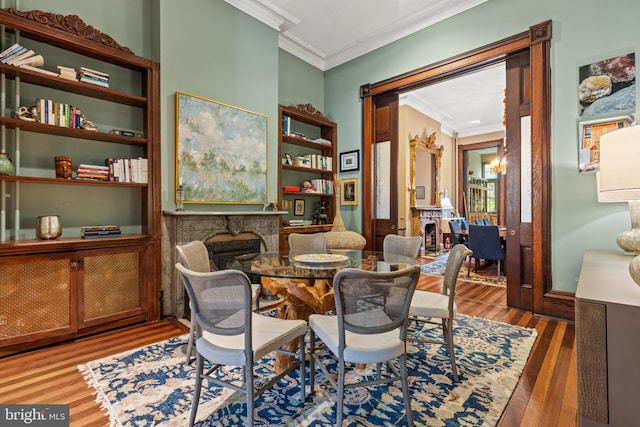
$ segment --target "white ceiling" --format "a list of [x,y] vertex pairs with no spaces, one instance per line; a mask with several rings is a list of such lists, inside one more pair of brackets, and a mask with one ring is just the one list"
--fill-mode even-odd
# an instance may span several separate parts
[[[321,70],[325,71],[485,2],[489,0],[224,0],[230,4],[279,32],[279,47]],[[428,87],[402,96],[400,102],[408,104],[442,123],[444,131],[451,135],[455,132],[461,137],[502,129],[504,80],[504,67],[494,67],[490,69]]]

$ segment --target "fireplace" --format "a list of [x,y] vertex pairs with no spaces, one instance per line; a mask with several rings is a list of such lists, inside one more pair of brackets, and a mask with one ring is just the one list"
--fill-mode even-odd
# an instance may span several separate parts
[[438,237],[437,239],[438,232],[437,234],[438,227],[436,221],[426,221],[424,225],[424,239],[423,244],[426,252],[437,252],[438,246],[437,248]]
[[219,212],[163,211],[161,312],[163,317],[184,318],[187,310],[184,289],[175,272],[175,263],[179,261],[174,247],[198,240],[213,248],[210,252],[210,256],[218,268],[224,268],[229,261],[240,254],[273,251],[279,251],[279,232],[283,211]]

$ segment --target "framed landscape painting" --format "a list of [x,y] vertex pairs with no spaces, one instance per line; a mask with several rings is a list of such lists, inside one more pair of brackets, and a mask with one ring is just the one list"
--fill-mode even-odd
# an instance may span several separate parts
[[267,117],[263,115],[184,93],[176,92],[176,188],[180,182],[184,193],[184,203],[263,204],[267,202]]

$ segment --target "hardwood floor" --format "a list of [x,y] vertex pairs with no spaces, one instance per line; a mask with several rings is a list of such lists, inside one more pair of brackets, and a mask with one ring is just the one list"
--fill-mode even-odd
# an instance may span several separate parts
[[[507,307],[505,288],[458,281],[457,302],[460,313],[536,329],[539,334],[522,376],[499,423],[501,427],[523,426],[558,427],[568,427],[577,426],[577,396],[576,373],[575,332],[574,324],[555,319],[533,316],[527,312]],[[187,330],[186,326],[172,319],[135,326],[42,349],[0,359],[0,402],[25,404],[48,403],[62,403],[70,405],[71,426],[108,426],[108,418],[95,401],[95,397],[77,369],[77,365],[99,358],[182,334]],[[422,274],[419,289],[439,291],[443,279]]]

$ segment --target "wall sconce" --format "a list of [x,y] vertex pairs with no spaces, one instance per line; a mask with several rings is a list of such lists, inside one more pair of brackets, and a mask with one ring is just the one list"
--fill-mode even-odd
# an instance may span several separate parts
[[[630,126],[606,133],[600,137],[600,171],[596,174],[599,202],[628,202],[632,229],[619,233],[616,240],[619,247],[625,251],[636,255],[640,255],[640,169],[637,164],[637,160],[640,156],[640,126]],[[640,256],[635,256],[631,261],[629,267],[630,275],[636,283],[640,286]]]
[[504,157],[496,157],[490,164],[490,168],[493,173],[497,175],[498,174],[504,174],[506,171],[506,158]]

